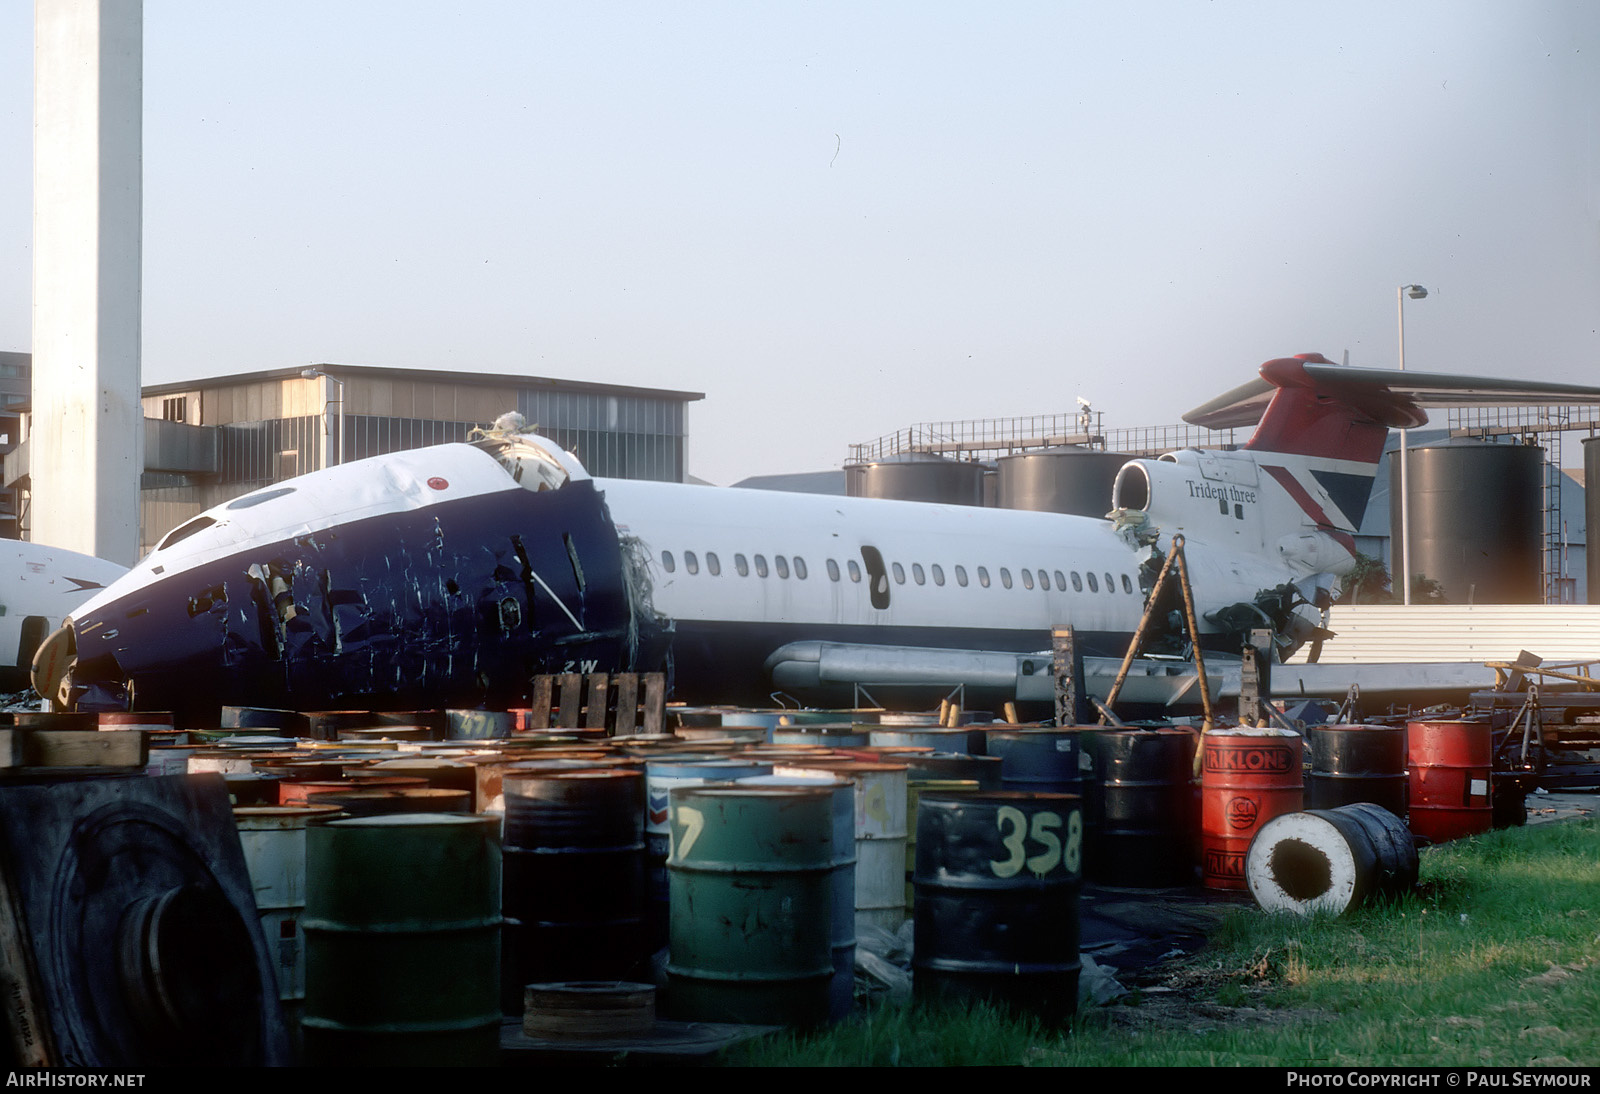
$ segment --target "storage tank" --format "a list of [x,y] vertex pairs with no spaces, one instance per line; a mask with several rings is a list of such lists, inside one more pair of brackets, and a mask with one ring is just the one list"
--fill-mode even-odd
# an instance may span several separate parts
[[1117,473],[1129,458],[1126,454],[1105,452],[1074,446],[1065,446],[1045,450],[1008,455],[998,460],[998,507],[1079,515],[1101,518],[1111,509],[1112,489]]
[[1586,559],[1587,603],[1600,603],[1600,437],[1590,437],[1583,440],[1585,478],[1584,483],[1586,516],[1585,523],[1586,532],[1585,549]]
[[[1536,446],[1476,443],[1411,449],[1409,461],[1411,564],[1393,566],[1394,575],[1419,574],[1438,582],[1448,603],[1539,603],[1543,601],[1542,554],[1544,450]],[[1390,461],[1391,557],[1403,560],[1399,460]]]
[[981,463],[954,461],[930,454],[908,453],[845,468],[847,488],[851,496],[977,506],[983,506],[983,484],[985,469]]

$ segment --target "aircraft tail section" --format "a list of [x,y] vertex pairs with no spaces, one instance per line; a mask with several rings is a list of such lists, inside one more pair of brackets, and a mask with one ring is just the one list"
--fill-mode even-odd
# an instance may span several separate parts
[[1340,366],[1315,353],[1266,361],[1256,379],[1184,415],[1187,422],[1212,428],[1256,427],[1251,439],[1237,451],[1181,450],[1154,460],[1134,460],[1119,473],[1113,504],[1128,511],[1143,510],[1150,525],[1273,560],[1298,573],[1347,571],[1355,552],[1354,534],[1360,526],[1389,429],[1424,426],[1429,406],[1600,404],[1600,388],[1554,383]]
[[1379,374],[1336,366],[1318,353],[1271,360],[1260,366],[1260,380],[1236,389],[1185,416],[1185,421],[1217,428],[1243,425],[1260,419],[1250,440],[1242,447],[1247,451],[1350,461],[1375,465],[1381,456],[1389,428],[1412,428],[1426,423],[1426,416],[1405,393],[1397,393],[1374,381]]

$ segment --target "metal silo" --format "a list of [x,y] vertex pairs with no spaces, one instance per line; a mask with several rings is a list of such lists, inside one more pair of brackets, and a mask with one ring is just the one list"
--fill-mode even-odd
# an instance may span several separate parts
[[[1422,575],[1440,583],[1446,600],[1453,603],[1538,603],[1543,601],[1542,553],[1544,449],[1535,446],[1478,443],[1412,449],[1410,456],[1410,566],[1394,565],[1394,574]],[[1398,461],[1391,461],[1391,557],[1402,558]]]
[[865,487],[867,463],[846,463],[843,468],[845,475],[846,495],[850,497],[862,497],[867,496]]
[[1102,452],[1072,445],[1040,451],[1015,454],[999,458],[997,506],[1006,508],[1080,515],[1101,518],[1111,509],[1112,489],[1117,473],[1129,458],[1126,454]]
[[[860,465],[860,496],[876,498],[977,506],[983,506],[983,483],[985,468],[981,463],[956,461],[929,454],[910,453]],[[855,486],[847,467],[847,488]]]
[[1600,603],[1600,437],[1588,437],[1583,442],[1585,477],[1584,483],[1586,516],[1585,521],[1586,536],[1585,541],[1587,588],[1587,603]]

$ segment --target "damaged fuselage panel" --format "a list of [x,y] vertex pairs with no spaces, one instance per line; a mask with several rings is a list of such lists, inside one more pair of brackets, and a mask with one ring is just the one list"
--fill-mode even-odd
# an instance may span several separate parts
[[399,709],[518,701],[534,674],[629,664],[640,644],[631,620],[621,545],[601,494],[579,464],[551,441],[529,434],[497,433],[477,442],[423,448],[331,468],[240,497],[180,525],[125,577],[75,611],[69,625],[46,641],[75,647],[76,658],[41,658],[41,663],[68,664],[64,678],[35,681],[43,695],[62,695],[80,709],[169,709],[196,714],[234,703],[307,710],[352,707]]

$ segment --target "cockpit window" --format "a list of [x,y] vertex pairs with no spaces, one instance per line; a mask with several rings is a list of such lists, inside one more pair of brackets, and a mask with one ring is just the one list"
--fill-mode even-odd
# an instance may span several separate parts
[[495,433],[474,442],[475,446],[493,456],[507,471],[513,480],[526,489],[536,492],[560,488],[569,480],[569,474],[553,455],[529,438],[513,434]]
[[195,534],[216,523],[215,519],[208,516],[200,516],[180,526],[169,533],[156,547],[156,551],[163,550]]
[[281,487],[280,488],[265,490],[246,495],[228,503],[225,507],[230,510],[239,510],[249,508],[263,503],[296,492],[296,487]]

